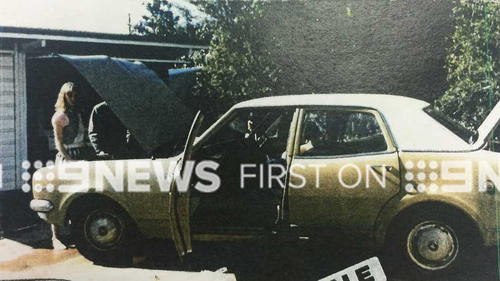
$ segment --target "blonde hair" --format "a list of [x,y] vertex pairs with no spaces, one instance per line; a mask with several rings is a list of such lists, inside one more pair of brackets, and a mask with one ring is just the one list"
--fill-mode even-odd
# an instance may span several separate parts
[[75,94],[76,92],[76,87],[73,82],[67,82],[61,87],[55,106],[55,110],[57,111],[61,111],[65,112],[70,109],[66,98],[68,94],[72,93]]

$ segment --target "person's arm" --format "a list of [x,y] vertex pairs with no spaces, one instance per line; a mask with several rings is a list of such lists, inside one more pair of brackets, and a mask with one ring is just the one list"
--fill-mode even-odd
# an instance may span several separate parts
[[70,155],[63,143],[63,130],[64,126],[62,122],[60,120],[56,120],[53,122],[55,141],[55,145],[57,150],[68,160],[72,160]]
[[98,154],[103,151],[102,150],[100,146],[100,133],[98,129],[99,125],[97,120],[99,117],[95,116],[98,114],[96,108],[94,108],[91,114],[90,121],[89,119],[88,136],[90,141],[93,147],[96,152],[96,154]]

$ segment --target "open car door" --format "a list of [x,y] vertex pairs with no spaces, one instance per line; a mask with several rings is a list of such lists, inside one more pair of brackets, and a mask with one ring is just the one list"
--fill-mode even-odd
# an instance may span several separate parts
[[[192,252],[191,234],[190,227],[190,190],[189,192],[190,183],[187,184],[188,188],[185,192],[179,192],[176,180],[177,176],[174,176],[172,187],[170,191],[169,207],[169,214],[172,237],[180,258],[181,258],[187,254]],[[179,169],[176,169],[176,175],[183,176],[186,164],[191,159],[193,146],[195,140],[202,122],[203,116],[199,110],[192,124],[186,143],[182,159],[180,165],[178,165]]]

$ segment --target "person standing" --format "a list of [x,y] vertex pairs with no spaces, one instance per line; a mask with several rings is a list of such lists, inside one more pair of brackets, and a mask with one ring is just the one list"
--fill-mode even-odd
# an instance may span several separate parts
[[71,82],[67,82],[62,87],[59,93],[57,101],[55,105],[55,113],[52,118],[52,124],[54,129],[55,145],[58,152],[56,156],[56,163],[61,163],[73,160],[83,160],[83,149],[85,145],[84,139],[85,137],[85,130],[83,125],[81,116],[77,108],[77,93],[75,85]]
[[148,154],[143,149],[139,143],[110,108],[106,101],[105,101],[98,104],[93,108],[89,122],[88,135],[90,141],[98,157],[101,157],[115,159],[132,159],[147,158]]
[[[56,164],[60,164],[68,161],[83,160],[83,152],[85,131],[80,114],[77,109],[77,93],[75,84],[71,82],[66,82],[61,88],[55,106],[55,112],[51,120],[54,129],[55,145],[58,152],[56,156]],[[52,224],[52,240],[53,248],[57,250],[63,250],[68,248],[59,240],[59,226]]]
[[127,157],[127,137],[128,133],[127,129],[109,107],[105,101],[98,104],[93,108],[89,122],[88,133],[89,139],[97,155],[101,157],[109,157],[112,159],[123,159]]

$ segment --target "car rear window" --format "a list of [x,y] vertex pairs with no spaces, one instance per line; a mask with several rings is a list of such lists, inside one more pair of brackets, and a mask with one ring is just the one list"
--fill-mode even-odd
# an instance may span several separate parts
[[466,142],[472,144],[476,140],[477,136],[477,132],[468,129],[464,126],[455,120],[451,118],[429,105],[422,110],[435,120]]

